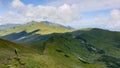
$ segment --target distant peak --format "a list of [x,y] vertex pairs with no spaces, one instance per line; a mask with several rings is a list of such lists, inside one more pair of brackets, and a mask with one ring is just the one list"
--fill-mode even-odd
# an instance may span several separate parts
[[75,29],[73,27],[69,26],[67,26],[60,24],[48,21],[43,21],[39,22],[35,21],[32,21],[27,24],[32,23],[43,23],[47,25],[52,26],[60,27],[72,30],[73,29]]

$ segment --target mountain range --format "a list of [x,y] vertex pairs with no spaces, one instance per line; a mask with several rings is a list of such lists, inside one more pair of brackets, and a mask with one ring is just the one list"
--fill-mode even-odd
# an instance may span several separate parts
[[[11,27],[0,31],[0,54],[1,52],[0,59],[0,66],[3,68],[11,67],[20,68],[65,68],[119,68],[120,66],[120,42],[120,32],[111,31],[97,28],[91,28],[76,30],[71,27],[68,26],[68,27],[62,25],[51,23],[47,21],[38,22],[32,21],[32,22],[22,25]],[[17,56],[15,52],[16,48],[18,52],[18,54]]]

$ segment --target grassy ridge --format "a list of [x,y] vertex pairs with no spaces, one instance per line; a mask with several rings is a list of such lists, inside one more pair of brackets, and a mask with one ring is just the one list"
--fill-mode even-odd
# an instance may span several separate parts
[[[73,65],[78,66],[77,65],[76,61],[77,62],[79,62],[78,65],[80,65],[86,68],[88,65],[88,68],[90,68],[88,64],[92,64],[93,66],[97,64],[99,66],[97,67],[104,66],[100,68],[119,68],[120,66],[120,53],[119,55],[120,51],[119,45],[120,43],[120,33],[118,32],[113,32],[106,30],[98,29],[94,28],[96,29],[86,30],[81,30],[70,33],[60,34],[56,34],[52,36],[52,37],[47,40],[37,43],[32,46],[32,48],[34,48],[40,51],[44,54],[50,55],[50,56],[54,57],[55,60],[62,62],[64,60],[66,60],[66,63],[72,65],[72,64],[69,63],[70,61],[76,64]],[[61,58],[59,61],[58,58]],[[96,67],[91,67],[91,68],[95,68]],[[70,60],[67,60],[68,59]]]
[[[57,45],[59,41],[63,40],[61,39],[62,40],[58,40],[58,42],[52,42],[52,40],[48,40],[49,43],[45,44],[46,46],[47,44],[47,50],[45,46],[45,50],[43,49],[42,51],[41,49],[36,51],[37,50],[34,50],[30,48],[19,45],[2,39],[0,39],[0,54],[1,52],[0,59],[0,65],[2,68],[6,68],[8,67],[12,68],[12,67],[16,68],[20,68],[24,67],[29,68],[81,68],[79,67],[84,68],[103,68],[100,66],[98,66],[94,64],[87,64],[82,62],[77,58],[70,53],[68,52],[70,51],[65,50],[65,52],[60,52],[59,50],[59,46],[58,48],[56,45]],[[16,48],[18,52],[19,53],[17,57],[14,53],[14,51]],[[40,50],[42,54],[40,56],[40,52],[39,52]],[[63,48],[62,48],[63,50],[65,49]],[[54,49],[58,49],[58,50],[56,50]],[[43,43],[42,41],[41,43]],[[61,48],[60,46],[60,50]]]
[[[91,68],[89,67],[96,68],[100,68],[99,66],[92,64],[85,64],[80,61],[79,60],[74,58],[74,56],[70,55],[71,57],[64,56],[64,53],[59,54],[58,55],[56,51],[54,51],[51,53],[50,53],[53,49],[50,47],[49,46],[50,50],[48,48],[47,50],[44,54],[41,55],[38,53],[39,52],[30,48],[19,45],[5,40],[0,39],[0,66],[3,68],[9,68],[7,67],[12,68],[25,68],[23,67],[30,68],[81,68],[79,67],[84,68]],[[14,53],[14,49],[17,49],[18,53],[18,55],[17,57]],[[48,54],[47,51],[51,51]]]
[[[55,36],[53,37],[52,37],[49,39],[47,41],[38,43],[32,46],[32,48],[34,48],[40,51],[45,55],[48,55],[56,61],[57,61],[57,64],[58,62],[60,66],[64,65],[65,66],[62,68],[68,68],[66,67],[65,67],[66,65],[70,67],[69,68],[81,68],[79,67],[84,68],[105,68],[104,65],[96,65],[92,63],[89,63],[89,61],[92,61],[90,60],[88,61],[88,58],[91,59],[89,56],[91,56],[91,54],[88,54],[91,52],[87,51],[87,50],[82,43],[78,43],[82,41],[78,40],[74,40],[69,38],[65,38],[64,36],[64,38],[60,36]],[[95,59],[95,56],[94,57]]]
[[[11,29],[7,31],[8,33],[11,32],[13,33],[17,31],[22,31],[24,30],[28,32],[28,33],[36,31],[36,29],[39,29],[41,31],[37,31],[36,34],[48,34],[56,31],[57,33],[58,31],[57,35],[56,33],[51,35],[51,36],[44,40],[40,41],[36,43],[32,42],[30,44],[32,45],[31,48],[19,45],[5,40],[0,39],[0,54],[1,52],[0,58],[0,62],[2,62],[2,64],[0,63],[3,68],[7,68],[7,66],[9,66],[17,68],[21,68],[21,66],[25,66],[27,68],[119,68],[120,66],[120,43],[120,33],[118,32],[112,32],[107,30],[97,29],[89,29],[79,30],[72,32],[64,28],[58,27],[52,26],[48,26],[44,23],[30,23],[30,24],[20,27],[15,28],[11,30]],[[19,57],[14,54],[14,50],[17,49],[19,53]],[[60,33],[63,32],[67,32],[69,33],[65,33],[59,34],[60,31]],[[42,25],[41,28],[38,24]],[[59,28],[60,30],[61,31],[56,30]],[[30,37],[34,37],[35,35],[34,36],[30,36]],[[51,30],[50,32],[47,30]],[[28,34],[27,34],[25,35],[30,35]],[[30,27],[27,26],[29,25]],[[22,63],[23,65],[20,64]],[[5,34],[7,34],[6,32]],[[36,40],[35,38],[34,40]],[[13,31],[14,30],[16,31]],[[35,49],[32,49],[33,48]],[[6,62],[3,62],[4,61]]]
[[[0,39],[0,67],[3,68],[25,68],[23,67],[28,68],[40,68],[41,65],[43,68],[47,68],[44,66],[48,66],[44,63],[42,62],[45,62],[41,59],[41,55],[37,51],[30,48],[19,45],[2,39]],[[18,52],[18,57],[14,52],[14,51],[16,48]]]
[[0,31],[0,36],[4,36],[12,33],[18,33],[24,31],[28,32],[28,33],[33,31],[37,29],[41,30],[35,34],[37,34],[46,35],[44,34],[58,33],[62,33],[72,31],[68,29],[60,26],[56,26],[47,24],[43,22],[32,22],[24,25],[23,25],[11,28],[10,28],[6,30]]

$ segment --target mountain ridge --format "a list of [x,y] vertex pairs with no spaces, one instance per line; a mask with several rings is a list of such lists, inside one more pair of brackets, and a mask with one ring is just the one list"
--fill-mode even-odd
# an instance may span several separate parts
[[[12,56],[14,56],[14,49],[17,48],[21,53],[22,58],[25,58],[24,63],[31,64],[26,67],[29,68],[31,67],[30,65],[32,64],[32,68],[34,68],[34,66],[45,68],[60,68],[58,67],[65,68],[81,68],[79,67],[86,68],[119,68],[120,66],[120,44],[120,32],[112,31],[96,28],[89,28],[78,30],[68,30],[62,27],[54,27],[50,25],[47,28],[45,23],[30,23],[22,27],[21,26],[19,32],[15,32],[19,29],[13,29],[9,31],[16,30],[9,34],[1,37],[2,38],[8,40],[9,40],[2,44],[1,39],[0,42],[0,46],[3,48],[5,45],[6,47],[3,51],[7,50],[12,47]],[[45,34],[41,34],[38,32],[47,32],[50,30],[55,30],[56,28],[56,33],[55,31]],[[21,44],[25,46],[28,46],[28,50],[26,47],[19,46],[19,44]],[[13,43],[9,43],[9,41],[12,41],[17,43],[18,44]],[[23,55],[22,53],[24,53],[28,56],[22,56]],[[32,62],[29,62],[25,59],[29,59]],[[5,53],[1,51],[0,53],[5,54]],[[61,32],[57,31],[60,29]],[[33,58],[31,60],[31,57],[35,57]],[[38,25],[42,25],[41,27]],[[27,54],[27,53],[28,52],[30,55]],[[3,66],[7,66],[5,65],[3,64]],[[11,65],[15,66],[14,64]],[[28,51],[26,52],[26,49]],[[23,51],[21,50],[24,49]],[[63,61],[64,59],[64,63]],[[15,63],[14,61],[13,63]],[[64,30],[66,31],[63,31]],[[16,47],[13,47],[14,46]],[[11,52],[11,49],[10,51]],[[34,52],[31,52],[32,51]],[[38,65],[35,65],[36,64]]]
[[[67,27],[57,24],[55,24],[48,22],[43,23],[45,22],[30,22],[32,23],[28,23],[17,27],[13,27],[5,30],[0,31],[0,36],[8,35],[9,34],[14,33],[18,33],[22,31],[32,32],[33,31],[39,29],[40,31],[36,33],[39,34],[45,34],[58,33],[62,33],[70,31],[72,31],[72,30],[67,28]],[[47,23],[47,24],[46,25],[46,23]],[[49,25],[50,24],[52,25]]]

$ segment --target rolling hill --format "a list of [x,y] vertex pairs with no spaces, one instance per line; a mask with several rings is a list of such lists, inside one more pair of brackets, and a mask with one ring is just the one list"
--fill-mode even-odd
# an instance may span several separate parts
[[[78,60],[84,64],[91,64],[95,64],[99,66],[99,67],[102,66],[101,68],[119,68],[120,66],[120,47],[120,32],[113,32],[106,30],[99,29],[95,28],[88,31],[85,30],[81,30],[68,33],[60,34],[54,34],[53,36],[46,40],[41,42],[36,43],[32,46],[31,47],[36,49],[40,51],[41,53],[49,55],[53,57],[58,61],[63,62],[63,60],[69,61],[65,59],[67,58],[76,61],[71,63],[79,62],[78,61]],[[89,65],[88,66],[88,68],[96,68],[94,67],[89,67]],[[59,57],[61,59],[56,59]],[[67,62],[66,66],[68,64]],[[86,66],[88,65],[84,65]]]
[[59,24],[52,23],[47,21],[38,22],[32,21],[32,22],[22,25],[16,26],[2,30],[1,32],[0,30],[0,38],[2,38],[13,42],[22,43],[28,43],[29,41],[30,44],[34,42],[36,42],[47,39],[48,38],[53,34],[51,33],[62,33],[74,31],[71,29],[74,29],[68,26],[64,26]]
[[[26,67],[27,68],[71,68],[119,68],[120,66],[120,41],[120,32],[118,32],[106,30],[95,28],[91,28],[76,30],[71,30],[71,28],[63,26],[58,24],[55,24],[45,21],[41,22],[33,22],[23,25],[12,28],[6,29],[8,30],[0,31],[1,40],[0,38],[0,49],[1,47],[0,53],[4,55],[0,55],[0,60],[2,63],[5,59],[5,62],[3,63],[2,64],[3,67],[9,66],[9,65],[17,68],[21,68],[19,67],[21,66],[18,59],[23,60],[20,62],[23,62]],[[14,50],[17,49],[19,53],[19,57],[14,54]],[[29,45],[29,47],[23,46],[18,44],[19,43]],[[12,56],[12,60],[6,60],[7,59],[11,59]],[[9,61],[12,63],[5,63]],[[18,43],[17,44],[13,43],[11,43],[14,42]],[[2,40],[4,39],[7,39],[5,40]],[[6,41],[6,40],[10,40],[8,41]],[[12,42],[9,42],[9,41],[12,41]]]
[[[49,53],[49,55],[47,52],[43,54],[41,51],[41,54],[39,50],[37,50],[31,49],[31,48],[16,44],[12,42],[7,41],[2,39],[0,39],[0,67],[3,68],[81,68],[79,67],[84,68],[101,68],[101,66],[96,66],[98,65],[92,64],[84,63],[75,58],[74,56],[70,55],[70,56],[62,54],[62,51],[61,54],[57,53],[55,55],[53,51],[53,53]],[[15,51],[16,48],[18,53],[17,55],[14,53]],[[60,52],[59,49],[58,52]]]
[[[36,62],[34,57],[37,56],[41,56],[38,54],[40,53],[30,48],[17,44],[16,44],[12,42],[7,41],[2,39],[0,39],[0,68],[21,68],[28,67],[26,68],[36,67],[36,68],[41,64],[42,66],[42,63],[37,63],[37,60]],[[15,50],[17,50],[18,54],[17,54],[13,53],[16,51]]]
[[18,33],[24,31],[28,32],[27,33],[31,32],[35,30],[39,30],[40,31],[36,32],[36,34],[47,35],[45,34],[58,33],[62,33],[72,31],[70,30],[74,28],[72,28],[68,26],[68,27],[58,24],[53,23],[46,21],[38,22],[32,21],[32,22],[18,26],[13,26],[15,27],[8,28],[5,30],[0,31],[0,36],[3,36],[8,35],[14,33]]

